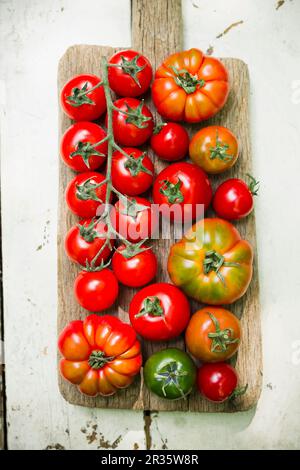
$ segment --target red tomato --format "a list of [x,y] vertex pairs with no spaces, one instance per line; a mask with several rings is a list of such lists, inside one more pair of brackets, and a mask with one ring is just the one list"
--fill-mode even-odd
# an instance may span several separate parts
[[243,180],[235,178],[229,179],[222,183],[216,190],[213,201],[213,207],[218,216],[224,219],[231,220],[243,218],[249,214],[253,209],[253,196],[257,195],[259,183],[251,176],[249,174],[250,180],[249,187]]
[[130,147],[126,147],[122,149],[128,156],[119,151],[115,151],[113,155],[111,171],[111,175],[113,186],[120,192],[129,196],[135,196],[143,193],[149,189],[152,184],[154,175],[154,167],[152,161],[145,153],[138,149]]
[[200,367],[197,374],[197,383],[200,393],[209,400],[215,402],[224,402],[234,394],[235,396],[240,395],[246,391],[246,388],[242,389],[237,389],[238,377],[235,369],[225,362],[220,362],[218,363],[207,363]]
[[188,153],[189,145],[189,136],[187,132],[184,127],[179,124],[170,122],[161,125],[157,125],[151,138],[151,146],[154,152],[162,159],[168,161],[175,161],[180,160],[185,157]]
[[100,167],[105,162],[107,155],[107,141],[106,141],[99,145],[94,145],[106,138],[106,132],[97,124],[90,122],[78,122],[69,127],[65,132],[62,137],[60,145],[60,153],[62,158],[66,165],[76,172],[84,172],[90,170],[94,170]]
[[[152,114],[146,105],[141,101],[134,98],[123,98],[114,102],[114,105],[121,110],[119,111],[114,110],[112,115],[113,119],[113,129],[115,141],[124,146],[139,146],[145,143],[149,139],[152,134],[154,124],[153,123],[153,118]],[[106,127],[107,125],[107,116],[106,118]]]
[[61,91],[60,99],[61,105],[65,113],[72,119],[76,121],[92,121],[98,119],[106,110],[106,101],[103,86],[99,86],[101,79],[95,75],[87,74],[82,74],[74,77],[65,84]]
[[[106,241],[107,231],[107,227],[102,221],[91,219],[85,219],[80,221],[69,230],[65,238],[65,249],[66,253],[71,260],[85,267],[86,263],[91,264],[91,263],[104,245]],[[110,246],[108,245],[104,247],[99,255],[96,259],[95,266],[99,266],[101,262],[107,260],[110,255],[114,244],[114,240],[110,238]]]
[[74,289],[75,298],[80,305],[87,310],[93,312],[98,312],[107,309],[113,305],[117,298],[119,289],[117,278],[111,270],[105,268],[99,271],[81,271],[75,280]]
[[151,206],[151,204],[147,199],[139,197],[133,198],[124,198],[116,203],[114,209],[111,214],[112,223],[117,232],[123,237],[128,240],[135,243],[147,238],[151,238],[156,232],[158,225],[158,217]]
[[168,217],[172,220],[179,222],[183,220],[193,220],[202,215],[200,209],[202,208],[197,206],[204,205],[204,210],[206,210],[211,202],[212,192],[211,186],[208,177],[202,169],[191,163],[183,162],[172,164],[160,172],[157,176],[153,186],[153,200],[155,204],[163,205],[160,209],[163,216]]
[[144,94],[149,88],[152,78],[152,68],[150,63],[146,57],[135,51],[131,50],[123,50],[113,55],[109,61],[109,64],[115,65],[119,65],[118,67],[114,66],[115,67],[110,66],[108,69],[108,76],[110,88],[116,93],[121,96],[134,97]]
[[66,201],[70,210],[76,215],[83,218],[90,218],[96,215],[100,215],[103,210],[102,202],[105,202],[107,183],[102,184],[105,178],[101,173],[91,172],[85,172],[77,175],[68,185],[66,189]]
[[133,298],[130,304],[129,310],[130,320],[133,327],[141,336],[149,340],[168,340],[179,336],[186,327],[189,321],[190,315],[190,305],[185,295],[176,287],[167,283],[157,283],[146,287],[139,291]]
[[112,268],[119,282],[127,286],[134,287],[140,287],[145,285],[152,281],[156,274],[158,265],[156,256],[151,248],[142,245],[135,250],[134,247],[127,247],[123,244],[116,250],[112,258]]

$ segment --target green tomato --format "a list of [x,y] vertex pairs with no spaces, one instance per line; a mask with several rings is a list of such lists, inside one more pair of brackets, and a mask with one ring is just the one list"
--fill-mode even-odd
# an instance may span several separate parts
[[163,398],[174,400],[186,397],[192,390],[196,379],[196,366],[192,360],[184,351],[174,348],[170,348],[154,353],[146,362],[144,368],[144,377],[146,385],[153,393]]

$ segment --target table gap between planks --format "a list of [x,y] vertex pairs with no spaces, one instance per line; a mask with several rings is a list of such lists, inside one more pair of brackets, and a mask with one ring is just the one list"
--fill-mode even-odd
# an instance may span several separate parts
[[[66,382],[59,376],[60,392],[69,403],[91,407],[145,410],[211,412],[230,412],[247,410],[255,405],[261,392],[262,374],[262,356],[257,255],[255,255],[253,279],[247,293],[238,301],[229,307],[241,320],[243,332],[242,340],[236,360],[236,366],[240,379],[240,384],[248,384],[247,393],[233,402],[216,405],[205,400],[195,391],[186,400],[170,401],[161,399],[150,393],[143,384],[142,375],[128,389],[120,391],[112,397],[102,397],[90,398],[80,394],[76,387]],[[169,54],[183,49],[181,0],[132,0],[132,48],[141,52],[149,58],[154,70]],[[224,179],[235,176],[243,177],[252,170],[249,128],[249,77],[247,65],[240,60],[228,58],[222,60],[229,71],[231,86],[229,98],[223,110],[214,119],[198,125],[185,126],[191,135],[202,127],[213,124],[219,124],[230,128],[238,137],[241,147],[240,156],[236,165],[224,175],[210,177],[214,189]],[[75,174],[60,161],[59,176],[58,262],[58,333],[69,321],[86,318],[87,313],[76,302],[73,295],[73,284],[79,269],[67,259],[64,251],[64,237],[70,227],[77,221],[67,208],[64,199],[64,192],[67,184]],[[83,73],[101,74],[100,65],[102,55],[108,58],[118,49],[105,46],[76,45],[69,48],[60,60],[58,74],[58,90],[74,75]],[[166,266],[168,251],[175,238],[174,232],[169,239],[160,238],[152,243],[159,260],[159,268],[156,281],[169,282]],[[117,305],[106,312],[116,314],[124,321],[128,322],[128,305],[136,290],[122,286],[117,308]],[[144,360],[155,351],[168,347],[186,348],[182,337],[181,337],[169,342],[157,343],[143,341],[143,354]],[[253,214],[236,225],[242,236],[246,238],[256,247],[255,215]],[[60,110],[59,119],[59,138],[72,122]],[[149,148],[149,153],[154,160],[156,174],[167,165],[158,159]],[[148,94],[145,98],[154,115],[156,120],[160,119],[155,110]],[[191,302],[193,312],[202,307],[199,303]]]

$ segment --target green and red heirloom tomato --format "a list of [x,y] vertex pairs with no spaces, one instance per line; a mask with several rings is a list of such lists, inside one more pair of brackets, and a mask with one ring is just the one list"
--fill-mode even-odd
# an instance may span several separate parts
[[133,381],[135,375],[139,373],[142,363],[142,358],[140,344],[132,327],[122,322],[116,317],[107,315],[103,316],[92,314],[83,321],[71,321],[64,329],[59,336],[58,343],[59,350],[63,357],[59,364],[61,375],[67,380],[78,387],[80,392],[89,396],[95,396],[99,394],[105,396],[113,395],[118,389],[127,388]]
[[[117,143],[124,146],[133,147],[142,145],[149,139],[153,131],[153,117],[151,112],[144,102],[134,98],[121,98],[114,102],[114,109],[112,115],[113,128],[114,138]],[[106,115],[106,128],[108,123]]]
[[198,369],[197,376],[197,384],[199,392],[206,398],[211,401],[221,403],[229,399],[235,398],[244,394],[247,389],[247,385],[243,387],[238,387],[238,377],[235,368],[224,362],[210,364],[208,363],[203,365]]
[[131,198],[124,198],[119,199],[115,205],[111,213],[112,223],[116,231],[124,238],[134,243],[139,242],[144,239],[151,238],[156,233],[158,226],[158,216],[151,206],[151,203],[147,199],[139,197]]
[[98,312],[110,308],[117,299],[119,290],[118,281],[114,273],[110,270],[106,268],[103,268],[98,271],[81,271],[75,280],[74,289],[75,298],[82,307],[91,312]]
[[216,190],[213,201],[213,207],[218,216],[228,220],[235,220],[243,218],[250,214],[253,209],[253,196],[257,195],[259,183],[250,175],[247,176],[250,178],[250,184],[248,185],[241,179],[234,178],[224,181]]
[[141,194],[148,190],[152,184],[154,175],[154,167],[152,162],[148,155],[137,148],[129,147],[124,147],[122,152],[116,150],[113,154],[111,172],[112,183],[115,189],[116,189],[123,194],[130,196],[136,196]]
[[69,183],[66,189],[66,201],[70,210],[76,215],[82,218],[90,218],[97,215],[101,215],[101,211],[103,211],[103,204],[105,201],[107,186],[105,182],[105,178],[101,173],[93,172],[85,172],[77,175]]
[[189,145],[189,136],[187,132],[184,127],[177,123],[168,122],[168,123],[159,124],[155,127],[150,143],[153,150],[161,159],[172,162],[183,159],[188,153]]
[[62,89],[60,97],[61,105],[64,111],[70,119],[77,121],[92,121],[98,119],[106,110],[106,101],[103,87],[101,84],[101,79],[95,75],[87,74],[82,74],[74,77],[66,83]]
[[106,137],[106,132],[97,124],[90,122],[82,122],[84,121],[73,124],[66,130],[62,137],[60,147],[60,153],[64,163],[76,172],[85,172],[91,170],[95,170],[101,166],[106,161],[107,153],[107,141],[102,142]]
[[187,327],[185,335],[185,342],[190,353],[196,358],[203,362],[212,362],[225,361],[234,355],[240,344],[241,330],[240,323],[237,317],[228,310],[221,308],[211,306],[207,306],[193,314]]
[[212,194],[212,189],[208,177],[202,169],[192,163],[184,162],[178,162],[170,165],[160,172],[156,178],[153,187],[153,199],[154,203],[160,205],[160,211],[162,215],[176,221],[175,222],[193,220],[203,215],[202,209],[206,210],[211,202]]
[[130,304],[129,310],[130,320],[133,327],[141,336],[148,340],[159,341],[172,339],[180,335],[186,327],[190,318],[190,305],[185,295],[176,287],[167,283],[155,283],[144,288],[135,294]]
[[116,250],[112,258],[112,268],[119,282],[120,282],[124,285],[131,287],[141,287],[149,283],[156,276],[158,264],[156,256],[152,249],[142,244],[128,245],[122,244]]
[[67,255],[72,261],[81,265],[82,266],[90,265],[94,261],[94,266],[99,266],[102,262],[107,260],[111,253],[114,243],[114,239],[110,238],[109,244],[102,248],[104,246],[107,239],[107,227],[104,222],[96,219],[84,219],[81,220],[69,230],[65,238],[65,250]]
[[227,128],[220,126],[210,126],[202,129],[195,134],[190,142],[189,151],[190,156],[194,163],[210,174],[218,174],[232,167],[235,163],[238,157],[239,148],[237,139],[233,133]]
[[144,94],[149,88],[152,78],[152,68],[150,63],[146,57],[135,51],[131,50],[124,50],[114,54],[109,60],[108,77],[110,88],[116,93],[121,96],[128,97],[135,97]]
[[185,398],[193,389],[196,379],[196,367],[192,360],[184,351],[174,348],[171,348],[159,351],[150,356],[146,362],[144,368],[144,377],[146,385],[151,391],[160,397],[173,400],[176,399]]
[[152,99],[159,113],[166,119],[173,121],[199,122],[210,118],[216,114],[224,105],[227,99],[229,91],[228,73],[224,65],[216,58],[204,55],[200,50],[194,48],[192,49],[172,54],[167,58],[157,70],[155,74],[155,79],[152,86]]
[[197,222],[185,235],[182,240],[174,244],[171,248],[168,261],[168,270],[171,280],[189,296],[202,303],[213,305],[232,304],[245,293],[251,281],[252,273],[253,252],[250,243],[242,239],[236,228],[227,221],[216,218],[208,218]]

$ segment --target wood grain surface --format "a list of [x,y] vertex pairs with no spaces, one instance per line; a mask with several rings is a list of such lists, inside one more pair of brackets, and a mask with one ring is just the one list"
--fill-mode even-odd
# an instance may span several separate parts
[[[255,405],[261,392],[262,374],[262,356],[257,256],[255,256],[253,280],[245,296],[229,308],[242,319],[243,336],[236,363],[241,384],[249,383],[247,393],[233,402],[217,405],[205,401],[195,391],[187,400],[171,401],[159,399],[148,391],[142,382],[142,378],[137,378],[134,385],[110,398],[89,398],[80,394],[76,388],[59,377],[60,391],[67,401],[74,404],[92,407],[171,411],[228,412],[247,410]],[[181,2],[177,0],[132,0],[132,47],[144,53],[150,60],[154,69],[170,53],[183,48]],[[241,147],[240,157],[235,167],[224,175],[211,178],[213,187],[226,178],[233,176],[243,176],[251,171],[251,153],[249,123],[249,78],[247,65],[238,59],[224,59],[223,61],[229,71],[231,84],[231,92],[226,106],[215,118],[200,125],[187,126],[191,135],[201,127],[211,124],[220,124],[229,127],[238,137]],[[64,198],[64,192],[67,184],[75,174],[60,161],[59,178],[58,254],[58,333],[70,320],[86,318],[87,313],[76,302],[73,295],[73,284],[78,268],[69,261],[65,255],[63,243],[66,232],[77,220],[67,209]],[[116,49],[110,47],[78,45],[68,49],[59,63],[58,78],[58,91],[74,74],[89,73],[101,74],[100,61],[102,56],[110,57]],[[160,262],[157,281],[169,281],[166,269],[166,263],[170,244],[173,244],[176,233],[168,240],[162,239],[152,242]],[[128,321],[127,309],[135,290],[122,287],[118,307],[110,309],[108,313],[117,314],[123,321]],[[247,219],[236,224],[242,235],[256,247],[255,218],[253,214]],[[143,343],[143,352],[144,360],[153,352],[162,348],[175,346],[184,349],[184,342],[181,338],[167,343]],[[59,119],[59,138],[70,124],[70,120],[60,110]],[[150,153],[154,161],[156,174],[166,165]],[[146,100],[158,120],[148,95]],[[202,306],[192,302],[193,312]]]

